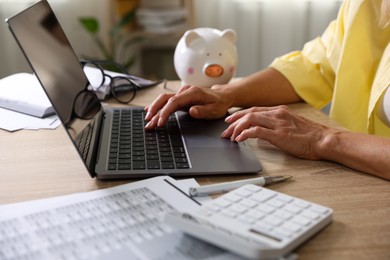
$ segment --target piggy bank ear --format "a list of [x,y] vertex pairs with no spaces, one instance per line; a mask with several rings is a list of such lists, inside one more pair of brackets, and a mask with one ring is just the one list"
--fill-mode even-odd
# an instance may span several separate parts
[[191,44],[197,39],[201,38],[199,34],[192,30],[189,30],[185,32],[184,37],[185,42],[186,46],[186,47],[190,47]]
[[226,38],[227,39],[234,44],[235,44],[236,40],[236,32],[232,29],[225,29],[222,33],[222,37]]

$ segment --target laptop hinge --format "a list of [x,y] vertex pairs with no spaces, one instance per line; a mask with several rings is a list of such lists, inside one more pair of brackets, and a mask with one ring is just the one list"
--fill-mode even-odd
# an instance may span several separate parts
[[91,141],[87,157],[85,163],[91,176],[92,177],[96,177],[95,169],[96,161],[96,156],[98,151],[100,136],[101,135],[102,121],[105,114],[103,110],[100,110],[91,121],[90,124],[92,123],[94,124],[92,134]]

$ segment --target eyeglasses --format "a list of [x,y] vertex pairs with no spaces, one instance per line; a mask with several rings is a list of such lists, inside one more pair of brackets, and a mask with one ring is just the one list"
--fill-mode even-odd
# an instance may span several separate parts
[[[120,103],[126,104],[133,100],[136,94],[136,91],[139,87],[139,85],[128,77],[126,76],[127,74],[126,69],[121,65],[115,62],[108,61],[82,60],[81,64],[87,76],[92,74],[87,72],[93,70],[93,77],[88,77],[89,83],[91,87],[90,89],[98,93],[100,92],[104,94],[101,99],[103,100],[107,98],[107,94],[106,96],[105,93],[110,93],[113,98]],[[105,69],[112,71],[119,72],[117,76],[116,73],[112,73],[112,75],[106,74]]]
[[94,93],[89,90],[87,85],[86,88],[77,94],[74,100],[73,108],[73,112],[78,118],[83,119],[92,119],[101,108],[101,104],[100,101]]

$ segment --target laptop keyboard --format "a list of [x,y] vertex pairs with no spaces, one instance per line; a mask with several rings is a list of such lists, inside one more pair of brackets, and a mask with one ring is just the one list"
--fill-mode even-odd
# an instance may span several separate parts
[[145,130],[144,127],[146,123],[144,119],[145,113],[143,109],[136,109],[132,110],[114,110],[108,165],[108,170],[139,170],[178,169],[190,168],[189,162],[183,142],[179,126],[176,118],[173,114],[164,127],[155,128],[154,130]]
[[89,149],[91,142],[93,130],[95,126],[95,120],[91,120],[91,121],[83,130],[77,137],[75,141],[81,155],[84,161],[84,163],[87,159],[87,157]]

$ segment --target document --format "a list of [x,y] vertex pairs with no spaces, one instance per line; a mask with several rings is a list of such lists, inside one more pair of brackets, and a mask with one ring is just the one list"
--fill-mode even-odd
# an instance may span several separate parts
[[6,109],[0,107],[0,128],[11,132],[23,129],[35,130],[42,129],[54,129],[58,127],[61,123],[57,115],[54,115],[43,118],[40,118],[21,113]]
[[0,79],[0,107],[12,110],[37,117],[42,118],[55,114],[54,108],[52,106],[43,89],[35,75],[30,73],[17,73]]
[[0,255],[2,259],[133,259],[240,259],[240,257],[186,235],[163,222],[163,217],[166,212],[199,206],[198,202],[185,195],[190,186],[198,184],[194,181],[179,182],[169,177],[161,176],[111,188],[47,199],[0,206]]

